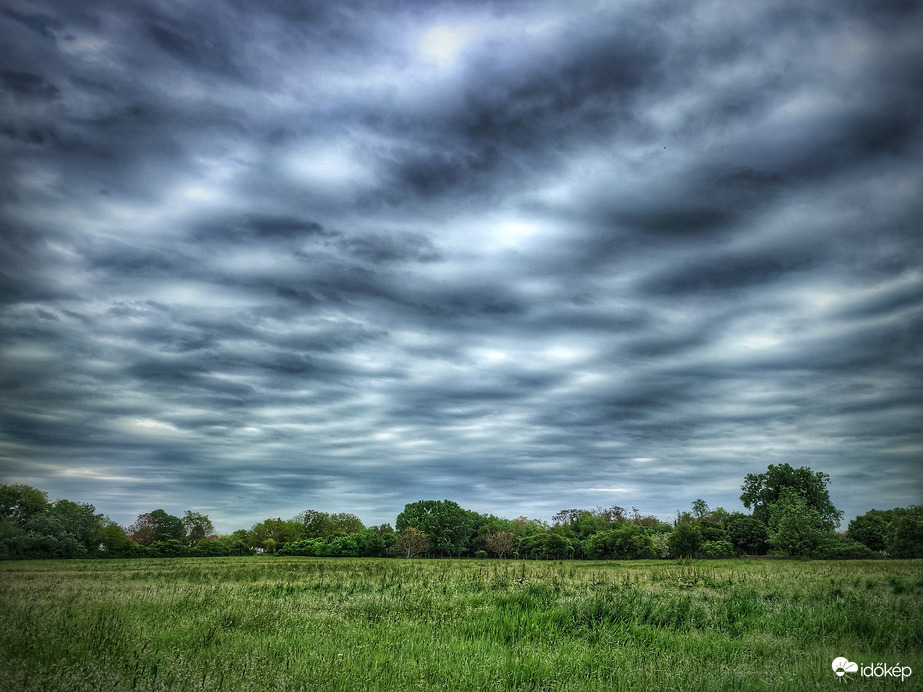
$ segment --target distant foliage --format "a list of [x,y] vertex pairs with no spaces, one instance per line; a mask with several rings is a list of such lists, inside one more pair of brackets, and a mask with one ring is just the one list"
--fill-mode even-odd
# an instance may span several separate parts
[[290,519],[269,518],[227,535],[217,535],[209,516],[189,509],[179,518],[160,508],[142,514],[126,529],[95,511],[94,506],[65,500],[49,501],[46,492],[21,484],[0,485],[0,559],[180,557],[216,557],[260,554],[301,557],[473,557],[488,558],[624,560],[679,558],[721,559],[741,555],[776,554],[824,559],[923,558],[923,506],[870,511],[852,520],[845,534],[837,534],[831,526],[842,514],[829,502],[826,474],[784,465],[770,465],[764,474],[747,474],[741,498],[752,514],[710,508],[704,499],[693,500],[690,511],[679,511],[673,524],[617,506],[560,510],[550,523],[524,517],[508,519],[464,509],[451,500],[425,500],[407,504],[396,520],[397,532],[390,524],[366,527],[354,513],[307,510]]

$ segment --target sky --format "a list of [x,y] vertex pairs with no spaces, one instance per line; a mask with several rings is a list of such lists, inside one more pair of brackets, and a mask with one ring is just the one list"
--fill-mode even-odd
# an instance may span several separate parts
[[618,505],[668,519],[697,499],[738,511],[743,477],[782,462],[830,474],[830,498],[848,519],[868,511],[923,502],[923,165],[923,9],[915,2],[858,1],[398,2],[2,0],[0,21],[0,482],[33,484],[57,498],[88,502],[123,525],[154,508],[207,513],[222,533],[310,509],[356,513],[367,525],[392,522],[407,502],[447,498],[477,512],[549,519],[560,509]]

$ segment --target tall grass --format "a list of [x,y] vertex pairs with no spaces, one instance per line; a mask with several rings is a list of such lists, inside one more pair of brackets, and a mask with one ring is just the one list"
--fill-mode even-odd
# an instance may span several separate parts
[[[5,690],[458,690],[661,690],[814,689],[838,683],[829,663],[839,655],[854,661],[910,665],[923,682],[923,566],[919,561],[827,562],[578,563],[281,558],[22,562],[0,564],[0,689]],[[864,689],[894,687],[895,681],[863,680]]]

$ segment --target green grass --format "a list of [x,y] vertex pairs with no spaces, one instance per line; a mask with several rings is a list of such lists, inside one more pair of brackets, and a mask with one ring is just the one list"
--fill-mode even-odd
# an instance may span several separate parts
[[265,558],[0,562],[0,690],[340,690],[693,690],[826,689],[849,681],[866,689],[900,688],[901,680],[837,679],[829,664],[838,655],[857,662],[911,665],[915,674],[903,689],[917,688],[923,677],[923,564],[919,561],[822,562],[712,561],[680,565],[670,562],[522,562],[518,561]]

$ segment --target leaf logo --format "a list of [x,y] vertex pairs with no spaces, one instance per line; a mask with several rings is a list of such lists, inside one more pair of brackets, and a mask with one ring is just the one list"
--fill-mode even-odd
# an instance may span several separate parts
[[851,673],[858,672],[858,666],[856,663],[848,661],[845,657],[838,657],[833,660],[832,665],[833,670],[838,677],[842,677],[846,673]]

